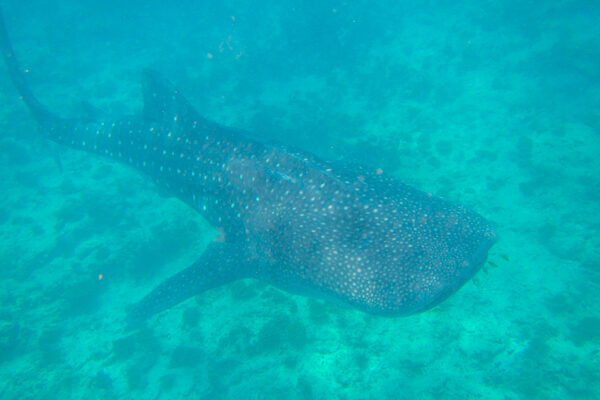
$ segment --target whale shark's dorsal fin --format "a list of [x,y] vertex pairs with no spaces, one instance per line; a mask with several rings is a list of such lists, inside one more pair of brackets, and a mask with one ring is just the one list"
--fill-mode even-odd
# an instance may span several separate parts
[[147,121],[156,123],[166,129],[186,135],[198,128],[197,132],[219,132],[223,134],[223,127],[216,123],[206,119],[201,116],[173,84],[156,72],[152,70],[146,69],[143,74],[143,97],[144,101],[143,118]]
[[143,74],[143,90],[144,108],[143,113],[144,119],[162,124],[175,126],[188,123],[193,123],[199,116],[184,96],[167,80],[160,76],[156,71],[146,69]]

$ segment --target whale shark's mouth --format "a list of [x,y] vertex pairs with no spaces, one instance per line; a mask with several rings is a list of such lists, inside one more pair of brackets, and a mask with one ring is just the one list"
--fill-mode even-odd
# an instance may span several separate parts
[[490,248],[496,243],[496,237],[494,232],[490,230],[490,231],[486,233],[481,241],[477,246],[475,250],[471,255],[469,259],[463,261],[459,273],[451,284],[446,285],[445,289],[439,292],[438,294],[429,305],[420,310],[421,311],[434,307],[446,299],[461,288],[467,281],[473,278],[486,262]]
[[487,259],[489,250],[497,241],[495,233],[493,231],[489,231],[476,250],[473,254],[470,261],[471,270],[470,277],[474,276],[485,263]]

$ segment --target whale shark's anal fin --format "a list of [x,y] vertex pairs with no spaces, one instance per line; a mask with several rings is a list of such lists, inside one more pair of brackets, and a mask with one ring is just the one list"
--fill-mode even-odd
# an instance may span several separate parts
[[215,287],[240,279],[244,277],[244,271],[248,271],[248,263],[240,246],[224,242],[212,242],[199,259],[189,267],[172,276],[160,284],[144,297],[129,310],[127,317],[128,328],[135,328],[154,315],[174,306],[193,296]]

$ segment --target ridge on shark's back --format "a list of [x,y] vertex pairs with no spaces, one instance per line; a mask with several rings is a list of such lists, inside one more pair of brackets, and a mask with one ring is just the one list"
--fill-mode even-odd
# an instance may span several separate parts
[[289,291],[326,299],[375,314],[388,315],[406,315],[430,309],[457,290],[480,269],[496,237],[488,222],[477,213],[437,198],[369,169],[324,161],[310,154],[259,141],[242,132],[210,121],[199,115],[178,90],[154,72],[145,71],[143,83],[144,109],[141,115],[116,121],[95,121],[60,118],[45,108],[31,92],[15,57],[0,13],[0,47],[12,80],[48,139],[70,147],[106,156],[140,170],[169,192],[197,211],[222,232],[222,240],[211,243],[195,263],[162,283],[131,308],[128,322],[138,323],[203,291],[242,278],[257,278]]

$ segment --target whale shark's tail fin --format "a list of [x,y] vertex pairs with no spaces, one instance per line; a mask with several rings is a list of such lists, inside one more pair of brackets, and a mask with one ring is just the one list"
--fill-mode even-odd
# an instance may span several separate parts
[[21,97],[37,121],[43,126],[47,126],[60,120],[60,118],[49,111],[46,107],[41,104],[30,89],[26,81],[24,72],[14,54],[12,47],[6,28],[3,16],[0,9],[0,51],[5,62],[11,79],[13,83],[16,87]]

